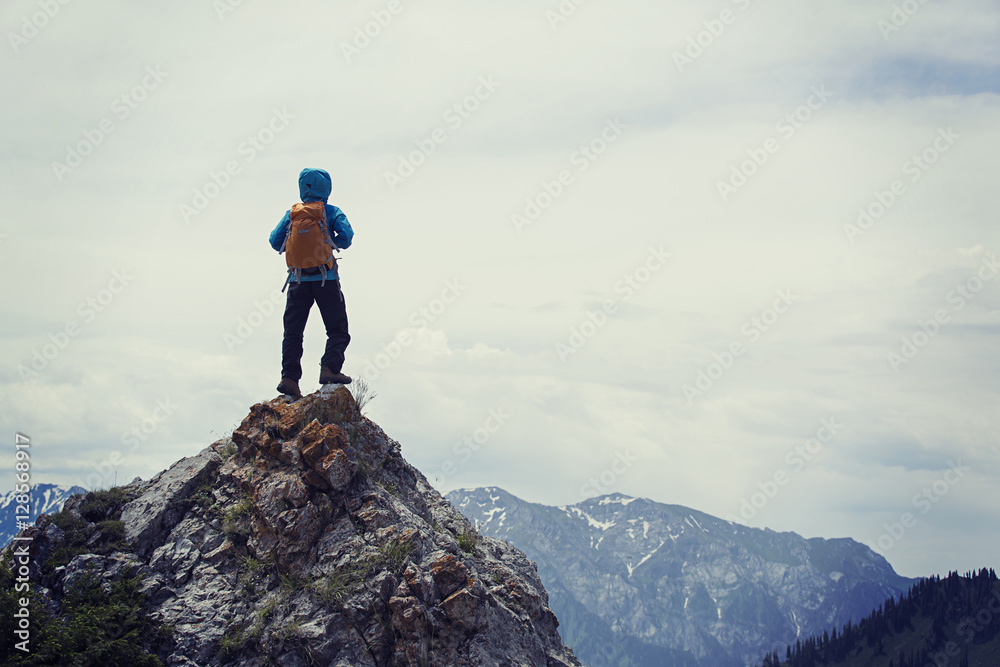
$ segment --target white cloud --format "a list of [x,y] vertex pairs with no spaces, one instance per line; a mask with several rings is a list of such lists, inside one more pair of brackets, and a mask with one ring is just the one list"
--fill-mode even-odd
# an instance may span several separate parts
[[[415,339],[378,379],[371,412],[419,467],[431,474],[499,407],[512,416],[447,482],[447,486],[498,485],[531,500],[565,505],[624,448],[640,459],[611,485],[616,489],[723,515],[779,469],[788,450],[812,436],[820,419],[836,414],[849,427],[751,521],[806,534],[871,539],[955,458],[974,469],[887,557],[908,575],[994,565],[999,537],[987,485],[996,470],[997,282],[987,282],[959,311],[947,296],[1000,247],[993,214],[998,98],[997,7],[987,2],[929,3],[885,40],[877,24],[892,8],[854,1],[816,7],[800,3],[588,4],[552,31],[543,4],[520,2],[497,8],[438,0],[411,3],[349,64],[340,48],[381,4],[269,6],[245,2],[220,21],[209,4],[167,9],[104,1],[69,5],[21,49],[0,62],[11,100],[0,112],[6,138],[0,173],[8,187],[3,227],[0,410],[5,429],[27,431],[46,444],[35,465],[39,480],[74,483],[123,447],[122,437],[170,397],[179,408],[118,466],[121,478],[151,474],[230,431],[253,402],[273,397],[280,364],[281,311],[266,306],[285,271],[264,239],[296,197],[295,176],[304,165],[330,169],[335,202],[346,211],[358,234],[341,265],[353,336],[346,371],[357,375],[402,330]],[[885,355],[943,307],[951,320],[896,373]],[[618,311],[564,364],[554,349],[606,299],[617,299]],[[394,193],[384,176],[438,126],[448,137]],[[672,58],[727,6],[738,16],[682,73]],[[682,390],[736,340],[747,350],[689,407]],[[640,266],[650,246],[665,248],[672,258],[627,302],[615,284]],[[566,169],[573,181],[521,235],[510,220]],[[898,179],[906,190],[852,245],[843,230]],[[62,182],[51,168],[106,118],[115,126]],[[717,187],[771,137],[779,148],[723,203]],[[188,225],[179,209],[233,160],[240,170]],[[72,322],[81,329],[30,384],[17,371]],[[742,330],[787,288],[800,299],[754,342]],[[629,127],[584,171],[573,156],[616,117]],[[915,180],[905,165],[932,145],[941,127],[962,136]],[[111,106],[141,84],[148,67],[161,67],[168,75],[123,119]],[[124,267],[136,279],[90,320],[79,311]],[[455,128],[444,115],[490,76],[502,84]],[[453,279],[468,288],[425,328],[411,320]],[[790,135],[776,125],[823,85],[834,94]],[[304,389],[314,387],[323,329],[315,311],[306,338]],[[22,0],[4,5],[1,22],[15,32],[38,5]],[[264,131],[277,108],[295,116],[273,139]],[[256,311],[262,315],[244,338],[238,328]],[[248,136],[270,140],[249,151]]]

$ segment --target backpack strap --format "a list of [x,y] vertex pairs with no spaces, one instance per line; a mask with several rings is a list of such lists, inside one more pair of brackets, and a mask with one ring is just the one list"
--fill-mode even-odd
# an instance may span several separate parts
[[336,248],[337,247],[332,238],[330,234],[328,221],[326,213],[326,204],[324,204],[323,209],[323,225],[322,227],[325,238],[332,248]]
[[[329,225],[326,212],[326,206],[325,202],[322,209],[323,213],[323,221],[322,228],[325,240],[328,242],[332,250],[337,247],[334,243],[329,230]],[[325,268],[332,263],[328,262],[324,266],[322,272],[321,287],[324,287],[328,271],[336,267],[335,259],[329,268]]]
[[[284,254],[286,249],[287,244],[292,232],[292,224],[290,212],[289,213],[289,222],[287,231],[285,237],[279,250],[279,254]],[[292,276],[292,271],[290,268],[281,292],[284,293],[287,288]]]
[[288,241],[291,235],[292,228],[291,211],[289,211],[289,221],[288,228],[286,232],[285,237],[279,250],[279,254],[283,254],[285,252]]
[[[331,247],[331,260],[333,256],[332,252],[337,250],[337,246],[336,246],[330,233],[328,220],[326,214],[325,206],[324,204],[323,213],[323,232],[326,240]],[[331,268],[336,266],[334,261]]]

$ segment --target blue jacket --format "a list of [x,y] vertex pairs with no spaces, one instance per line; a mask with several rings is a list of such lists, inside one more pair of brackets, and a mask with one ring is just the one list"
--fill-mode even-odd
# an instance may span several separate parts
[[[300,197],[303,203],[318,201],[326,202],[332,190],[331,176],[324,170],[306,168],[299,174],[299,183]],[[330,235],[336,248],[343,249],[350,247],[354,233],[352,228],[344,213],[337,207],[326,203],[326,212]],[[290,222],[290,209],[285,214],[277,226],[270,234],[269,242],[274,250],[280,251],[287,235]],[[317,275],[301,275],[301,281],[320,281],[325,277],[318,273]],[[336,268],[327,271],[326,280],[339,280]]]

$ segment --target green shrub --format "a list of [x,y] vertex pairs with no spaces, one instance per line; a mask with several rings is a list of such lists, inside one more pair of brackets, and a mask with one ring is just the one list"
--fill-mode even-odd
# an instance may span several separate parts
[[[42,570],[45,575],[51,575],[57,567],[66,565],[77,555],[87,553],[107,555],[115,551],[128,552],[132,549],[125,541],[124,523],[120,520],[122,508],[132,497],[122,486],[106,490],[91,492],[84,497],[78,508],[79,514],[64,510],[51,516],[50,521],[64,532],[64,539],[57,543],[51,555],[42,566]],[[91,542],[95,533],[100,533],[99,538]]]
[[109,489],[89,492],[84,498],[79,507],[79,512],[83,518],[92,523],[96,523],[106,519],[120,518],[122,509],[132,498],[128,490],[123,487],[114,487]]
[[15,592],[11,571],[5,564],[0,570],[0,651],[5,657],[3,664],[11,666],[60,665],[134,665],[138,667],[158,667],[163,663],[147,649],[150,638],[161,638],[165,635],[146,614],[145,601],[139,591],[141,578],[132,576],[124,576],[112,584],[110,592],[105,593],[97,579],[91,576],[85,577],[65,595],[61,603],[61,614],[55,617],[47,611],[37,596],[27,592],[30,601],[30,653],[23,653],[13,647],[16,641],[14,612],[19,608],[18,598],[25,596],[25,592]]

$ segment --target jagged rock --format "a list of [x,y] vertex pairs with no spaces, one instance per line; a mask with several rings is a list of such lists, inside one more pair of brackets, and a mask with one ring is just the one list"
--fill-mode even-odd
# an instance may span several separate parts
[[403,578],[409,591],[425,604],[431,604],[440,597],[437,595],[433,580],[428,574],[411,562],[407,567],[403,574]]
[[468,570],[456,556],[445,553],[432,563],[429,573],[442,597],[448,597],[459,588],[468,584]]
[[172,528],[184,515],[187,509],[181,501],[189,497],[205,475],[212,474],[221,462],[221,457],[209,447],[193,457],[183,459],[151,480],[140,497],[123,507],[121,518],[125,525],[125,539],[143,554],[149,549],[153,539],[161,533]]
[[118,580],[124,575],[133,575],[138,572],[142,564],[134,555],[116,552],[108,556],[102,556],[91,554],[84,554],[74,557],[65,568],[61,581],[61,587],[64,591],[70,589],[79,584],[87,577],[92,577],[99,581],[102,589],[106,593],[110,592],[112,583]]
[[460,589],[440,603],[452,623],[470,632],[476,628],[476,617],[477,611],[480,607],[480,600],[466,588]]
[[[510,545],[483,536],[470,548],[471,524],[401,457],[399,444],[361,414],[348,390],[342,389],[289,402],[285,397],[255,405],[232,436],[177,464],[148,482],[133,484],[121,514],[126,545],[135,553],[81,554],[47,577],[55,604],[87,572],[107,583],[132,570],[140,575],[151,618],[172,629],[171,639],[152,646],[167,666],[323,665],[380,667],[407,665],[571,667],[580,664],[560,640],[557,623],[533,565]],[[63,538],[57,530],[34,528],[38,546],[51,551]],[[66,507],[87,526],[81,533],[103,545],[107,536],[93,537],[97,525],[78,513],[80,502]]]

